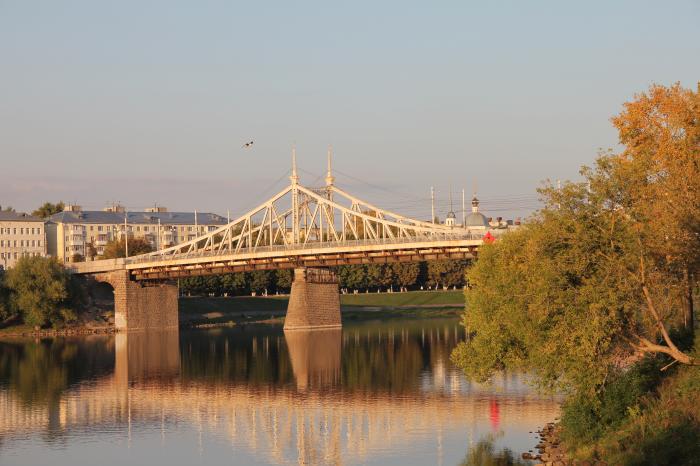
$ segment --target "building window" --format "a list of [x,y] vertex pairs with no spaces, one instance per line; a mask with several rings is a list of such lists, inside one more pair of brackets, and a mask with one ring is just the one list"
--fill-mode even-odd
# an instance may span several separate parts
[[41,247],[41,240],[37,240],[37,246],[40,247]]
[[103,227],[101,224],[99,227],[98,225],[98,230],[99,232],[103,231]]

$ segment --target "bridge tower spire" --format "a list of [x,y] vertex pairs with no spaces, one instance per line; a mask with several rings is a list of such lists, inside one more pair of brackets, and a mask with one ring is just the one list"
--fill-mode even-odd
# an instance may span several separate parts
[[298,184],[299,179],[297,171],[296,154],[296,147],[297,146],[293,145],[292,150],[292,166],[290,178],[291,183],[294,185]]
[[327,172],[325,180],[326,182],[326,186],[328,187],[333,186],[335,178],[332,174],[332,146],[330,145],[328,146],[327,155]]
[[292,242],[295,244],[299,243],[300,220],[299,209],[299,196],[298,185],[299,179],[297,171],[296,154],[296,146],[293,144],[292,151],[292,167],[290,179],[291,183],[292,207],[292,234],[293,238]]

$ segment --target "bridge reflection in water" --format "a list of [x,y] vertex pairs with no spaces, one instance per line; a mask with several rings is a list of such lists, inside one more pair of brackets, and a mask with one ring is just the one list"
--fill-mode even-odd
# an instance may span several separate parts
[[[452,321],[426,326],[420,323],[349,326],[343,330],[281,332],[278,328],[246,328],[178,333],[174,331],[124,334],[86,339],[0,344],[0,460],[4,453],[20,454],[16,441],[34,436],[72,438],[86,436],[99,442],[118,437],[126,440],[127,447],[160,426],[163,445],[176,450],[179,435],[197,435],[202,455],[217,442],[228,442],[241,462],[243,453],[256,462],[287,464],[350,464],[380,461],[384,458],[414,456],[415,464],[440,463],[455,456],[462,458],[470,442],[489,432],[505,430],[505,442],[515,448],[526,448],[533,442],[527,432],[557,416],[556,400],[535,396],[516,376],[502,377],[492,387],[470,384],[448,363],[449,351],[464,335],[456,323]],[[46,390],[22,380],[22,365],[30,359],[32,367],[62,373],[63,384]],[[89,353],[88,368],[76,376],[72,374]],[[459,452],[447,451],[453,443],[461,444]],[[37,354],[46,354],[46,360],[37,365]],[[55,451],[46,451],[46,458],[57,458]],[[110,368],[108,347],[114,347]],[[81,453],[76,449],[71,452],[74,458]],[[116,465],[125,459],[112,458]],[[108,457],[101,464],[111,464]]]

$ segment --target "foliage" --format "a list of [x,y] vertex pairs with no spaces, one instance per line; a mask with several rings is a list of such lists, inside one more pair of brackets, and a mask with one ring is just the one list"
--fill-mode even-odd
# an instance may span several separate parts
[[464,260],[440,260],[428,262],[427,270],[427,284],[433,287],[452,287],[464,285],[464,271],[467,267],[468,261]]
[[32,215],[41,218],[47,218],[56,213],[62,212],[65,206],[63,202],[59,200],[59,202],[55,204],[49,203],[51,202],[46,202],[41,206],[32,212]]
[[365,265],[346,265],[337,267],[337,272],[341,289],[342,288],[357,289],[366,289],[368,286],[367,271]]
[[277,290],[282,291],[290,291],[293,279],[293,270],[287,269],[277,269],[274,274],[274,280]]
[[[275,271],[242,272],[209,277],[189,277],[180,280],[180,290],[187,295],[213,295],[217,296],[225,294],[229,296],[245,295],[253,291],[259,293],[267,289],[269,293],[290,291],[293,277],[293,270],[277,270]],[[416,289],[427,286],[427,264],[418,262],[405,263],[357,265],[346,265],[336,267],[340,288],[348,290],[371,290],[395,288]],[[459,280],[447,280],[443,283],[461,285],[464,281],[464,270],[469,265],[467,261],[443,261],[442,270],[449,270],[444,276],[460,277]],[[129,246],[131,252],[131,240]]]
[[394,282],[401,287],[410,287],[416,284],[419,278],[421,270],[421,264],[416,262],[408,262],[406,263],[398,262],[391,265],[393,273]]
[[61,264],[53,258],[47,258],[35,256],[31,257],[27,256],[20,259],[13,268],[8,271],[6,280],[7,286],[10,290],[11,305],[17,310],[26,324],[44,326],[48,321],[55,325],[63,320],[59,307],[68,299],[68,274]]
[[128,245],[128,248],[129,257],[152,252],[153,249],[147,240],[140,238],[129,238],[128,244],[126,242],[124,238],[120,238],[109,242],[105,245],[103,257],[105,259],[123,258],[126,257],[126,249]]
[[515,458],[512,451],[506,448],[497,452],[495,450],[493,436],[489,436],[484,439],[479,441],[472,447],[471,447],[460,466],[524,466],[530,463]]
[[0,204],[0,211],[7,212],[15,212],[15,209],[10,206],[7,206],[3,208]]
[[225,293],[232,295],[242,294],[247,293],[249,289],[247,284],[246,275],[243,273],[232,273],[221,276],[222,284],[222,288]]
[[[452,359],[471,374],[483,379],[506,367],[531,368],[544,386],[556,387],[585,396],[592,396],[618,369],[622,361],[636,353],[664,353],[684,364],[696,364],[697,360],[680,350],[670,335],[669,329],[687,324],[689,277],[695,277],[700,248],[690,249],[665,236],[667,231],[675,234],[700,224],[700,202],[683,210],[683,218],[660,212],[671,207],[664,192],[680,192],[679,182],[689,190],[678,200],[691,203],[700,185],[700,167],[692,168],[692,163],[675,163],[690,153],[698,166],[698,131],[689,126],[676,134],[677,145],[670,149],[648,141],[665,138],[655,133],[647,134],[628,108],[615,122],[620,126],[620,141],[631,146],[621,155],[601,154],[594,168],[581,169],[585,182],[565,184],[560,190],[548,185],[540,190],[546,206],[522,228],[481,249],[479,259],[467,276],[470,286],[466,293],[467,308],[463,320],[466,327],[476,333],[470,341],[458,346]],[[667,114],[661,126],[673,127],[676,118]],[[697,117],[692,124],[700,124],[700,107],[693,103]],[[672,87],[668,92],[674,95],[682,91]],[[639,146],[647,144],[647,149],[640,152]]]
[[14,314],[11,310],[9,296],[10,298],[10,291],[7,287],[5,282],[6,272],[1,270],[0,271],[0,324]]
[[[573,457],[595,457],[604,458],[609,464],[632,465],[700,465],[700,409],[700,371],[693,367],[681,367],[675,366],[676,370],[672,370],[655,389],[638,398],[628,409],[625,417],[619,419],[614,425],[606,424],[603,429],[598,429],[595,437],[576,438],[573,433],[568,433],[571,421],[569,412],[574,405],[570,403],[564,407],[562,421],[567,423],[563,432],[567,433],[566,441]],[[653,370],[646,375],[652,378],[658,377],[658,370]],[[598,411],[605,409],[607,403],[603,402]]]
[[646,394],[654,389],[661,381],[661,363],[659,359],[648,356],[627,371],[619,371],[611,376],[596,394],[592,396],[585,394],[579,394],[567,400],[563,407],[561,422],[563,429],[562,433],[563,439],[569,445],[585,444],[596,441],[604,434],[620,427],[629,414],[637,411],[640,399]]
[[86,245],[87,252],[87,257],[91,259],[95,258],[97,255],[97,250],[93,243],[94,242],[88,242]]
[[271,292],[273,273],[268,270],[257,270],[248,273],[248,281],[251,291],[261,293],[266,291]]

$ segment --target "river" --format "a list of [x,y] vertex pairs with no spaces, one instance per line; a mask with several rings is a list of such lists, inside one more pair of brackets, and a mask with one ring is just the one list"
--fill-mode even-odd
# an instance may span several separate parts
[[201,330],[124,334],[0,342],[0,465],[137,465],[146,464],[195,465],[199,464],[470,465],[507,458],[508,448],[516,458],[536,444],[534,430],[558,416],[558,401],[530,389],[522,375],[501,375],[489,385],[472,384],[448,361],[452,348],[466,336],[456,319],[389,320],[346,323],[342,330],[285,333],[279,326],[257,325]]

